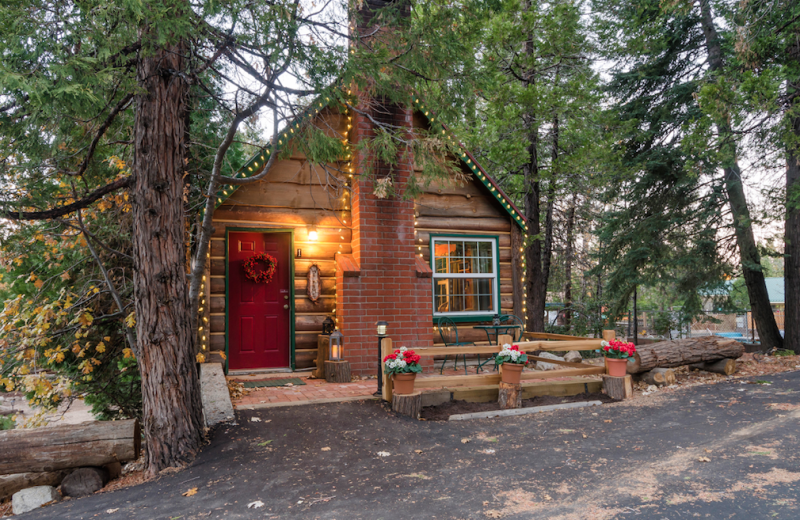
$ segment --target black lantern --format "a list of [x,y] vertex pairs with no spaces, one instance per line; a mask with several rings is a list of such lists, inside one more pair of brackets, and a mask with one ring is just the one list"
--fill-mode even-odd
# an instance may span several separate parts
[[343,355],[343,335],[340,331],[336,330],[330,334],[329,347],[329,361],[342,361],[344,356]]
[[325,318],[322,324],[322,335],[331,336],[335,328],[335,324],[331,317],[329,316]]
[[500,316],[496,314],[496,315],[493,316],[492,323],[495,326],[499,326],[501,323]]

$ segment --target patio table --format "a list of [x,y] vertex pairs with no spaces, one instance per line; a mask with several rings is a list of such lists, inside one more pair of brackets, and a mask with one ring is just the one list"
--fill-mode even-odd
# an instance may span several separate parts
[[[519,325],[509,324],[501,324],[499,325],[479,325],[473,326],[473,329],[479,329],[484,331],[490,344],[496,344],[500,334],[509,334],[509,331],[515,330],[513,337],[517,336],[516,330],[523,328]],[[495,339],[494,343],[492,343],[491,334],[494,334]]]

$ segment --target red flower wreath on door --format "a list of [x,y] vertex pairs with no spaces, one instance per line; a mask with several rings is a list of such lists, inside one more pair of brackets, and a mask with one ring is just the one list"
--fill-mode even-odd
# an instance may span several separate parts
[[[262,283],[266,284],[271,281],[276,270],[277,264],[276,258],[264,252],[255,254],[245,261],[243,263],[243,268],[246,278],[258,283]],[[263,262],[267,264],[267,269],[264,271],[256,272],[255,267],[257,262]]]

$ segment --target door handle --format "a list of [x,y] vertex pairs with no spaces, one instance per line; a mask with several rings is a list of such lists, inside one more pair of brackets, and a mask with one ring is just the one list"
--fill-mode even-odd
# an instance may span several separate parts
[[287,304],[286,304],[282,307],[285,309],[289,309],[289,305]]

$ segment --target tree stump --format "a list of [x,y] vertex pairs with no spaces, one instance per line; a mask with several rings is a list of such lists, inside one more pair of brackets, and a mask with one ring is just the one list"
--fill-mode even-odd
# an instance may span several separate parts
[[422,406],[421,392],[416,392],[409,394],[392,394],[392,410],[398,413],[409,416],[415,419],[419,418]]
[[632,397],[633,391],[632,377],[629,375],[622,377],[617,377],[605,375],[602,375],[604,389],[607,395],[615,399],[623,400]]
[[329,353],[329,348],[330,336],[319,334],[317,341],[317,355],[315,362],[316,367],[312,374],[316,378],[321,379],[325,378],[325,367],[324,362],[328,359]]
[[351,380],[351,374],[350,363],[347,361],[331,361],[327,360],[324,362],[325,378],[328,383],[349,383]]
[[676,383],[676,378],[674,370],[667,368],[656,368],[641,375],[641,380],[645,382],[649,385],[655,385],[659,387],[668,386]]
[[715,373],[723,374],[728,376],[734,374],[736,370],[736,359],[723,359],[718,361],[699,363],[690,365],[690,368],[698,370],[702,370]]
[[515,409],[521,407],[521,384],[513,384],[507,383],[500,381],[499,386],[498,403],[501,409]]
[[88,496],[103,488],[109,480],[109,476],[108,471],[103,468],[97,467],[84,467],[74,471],[64,478],[61,484],[61,491],[63,496],[77,497]]

